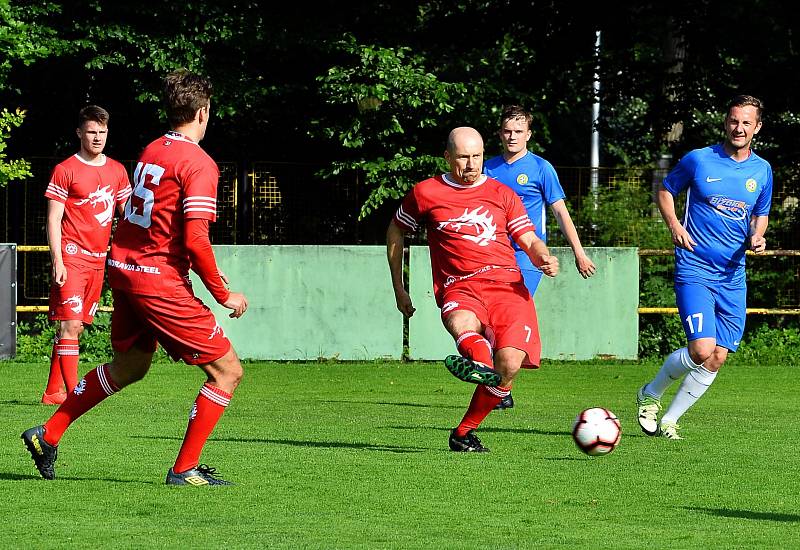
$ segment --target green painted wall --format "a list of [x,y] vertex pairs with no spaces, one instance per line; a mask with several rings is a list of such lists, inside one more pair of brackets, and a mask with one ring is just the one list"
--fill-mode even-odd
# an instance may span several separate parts
[[[376,358],[401,358],[402,352],[403,318],[396,308],[383,246],[219,246],[214,247],[219,268],[228,275],[233,290],[245,292],[250,308],[242,319],[230,319],[225,309],[215,303],[195,274],[191,275],[196,293],[214,312],[240,357],[253,359],[302,360],[336,357],[343,360],[366,360]],[[585,281],[578,275],[569,248],[553,248],[561,263],[562,272],[556,279],[544,279],[535,297],[543,346],[543,358],[588,359],[599,355],[635,359],[638,345],[638,256],[635,248],[595,248],[588,251],[598,267],[598,274]],[[456,351],[453,341],[443,328],[433,299],[428,248],[423,245],[410,248],[410,292],[417,311],[409,322],[409,349],[411,358],[437,360]]]
[[[542,341],[542,356],[546,358],[583,360],[603,356],[631,359],[636,358],[638,349],[638,297],[639,268],[637,248],[592,248],[587,251],[599,270],[591,279],[583,280],[577,272],[571,250],[557,247],[550,250],[560,259],[561,273],[554,279],[544,277],[535,295],[535,299]],[[409,329],[410,357],[417,359],[438,359],[455,352],[454,342],[441,325],[438,309],[433,301],[429,254],[427,246],[411,247],[409,280],[412,299],[417,310],[411,319]]]
[[231,290],[245,292],[250,307],[241,319],[229,319],[228,310],[216,304],[195,274],[191,274],[195,292],[212,309],[240,357],[253,359],[308,360],[336,357],[345,360],[365,360],[379,357],[400,358],[402,353],[403,318],[395,307],[384,246],[226,246],[213,246],[219,268],[229,276]]

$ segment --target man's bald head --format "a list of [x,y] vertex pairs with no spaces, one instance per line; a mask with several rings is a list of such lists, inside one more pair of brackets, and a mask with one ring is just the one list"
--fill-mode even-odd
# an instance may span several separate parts
[[482,137],[478,131],[470,127],[459,127],[452,130],[448,136],[447,149],[444,155],[450,166],[450,174],[457,183],[464,185],[471,185],[479,181],[482,174],[483,156],[484,145]]

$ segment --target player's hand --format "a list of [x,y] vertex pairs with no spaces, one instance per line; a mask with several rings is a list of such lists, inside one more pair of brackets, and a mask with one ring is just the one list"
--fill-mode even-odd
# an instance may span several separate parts
[[543,263],[539,267],[544,274],[550,277],[555,277],[559,271],[559,262],[557,256],[547,255],[543,255],[541,258]]
[[410,318],[414,314],[415,310],[413,306],[412,301],[408,292],[403,289],[395,291],[396,302],[397,308],[405,317]]
[[750,238],[750,249],[756,253],[763,252],[766,248],[766,240],[763,235],[752,235]]
[[578,271],[583,278],[587,279],[596,273],[596,265],[584,254],[582,255],[576,255],[575,260],[575,264]]
[[230,318],[239,318],[246,312],[248,305],[247,299],[244,294],[236,292],[231,292],[227,300],[222,304],[225,308],[233,310],[229,315]]
[[64,262],[57,262],[53,265],[52,274],[52,279],[55,284],[59,286],[63,286],[67,280],[67,271],[63,263]]
[[676,222],[670,229],[672,236],[673,243],[677,246],[693,252],[693,247],[697,245],[697,244],[682,225]]
[[221,279],[225,285],[228,285],[230,282],[227,276],[223,271],[219,270],[218,269],[218,273]]

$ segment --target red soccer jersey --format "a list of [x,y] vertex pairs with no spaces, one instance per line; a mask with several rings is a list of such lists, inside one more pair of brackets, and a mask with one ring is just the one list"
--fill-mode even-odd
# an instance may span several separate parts
[[144,150],[135,169],[133,195],[126,206],[124,218],[119,223],[113,239],[108,265],[109,284],[114,288],[138,294],[168,297],[188,280],[190,261],[184,242],[184,221],[193,217],[216,221],[216,201],[219,170],[215,162],[200,146],[181,134],[169,132],[148,145]]
[[61,245],[64,262],[102,268],[108,248],[115,208],[120,203],[124,203],[131,194],[131,187],[126,170],[120,163],[103,155],[101,164],[89,164],[76,154],[61,162],[54,168],[44,196],[48,199],[64,203],[64,212],[61,225]]
[[515,239],[534,228],[520,199],[512,189],[485,175],[475,184],[467,186],[456,183],[445,174],[419,182],[405,198],[395,215],[394,221],[402,228],[413,231],[423,223],[426,227],[432,267],[434,294],[440,308],[442,294],[445,288],[461,280],[490,280],[502,282],[516,282],[522,280],[508,236]]

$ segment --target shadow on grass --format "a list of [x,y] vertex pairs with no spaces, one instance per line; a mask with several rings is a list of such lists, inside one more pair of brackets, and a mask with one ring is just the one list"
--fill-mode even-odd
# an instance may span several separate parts
[[728,518],[747,519],[765,521],[790,522],[800,522],[800,514],[794,514],[767,512],[759,512],[748,510],[742,510],[719,508],[683,507],[683,509],[703,513],[709,515]]
[[[249,438],[216,438],[212,437],[208,441],[213,442],[256,443],[279,444],[299,447],[320,448],[338,448],[353,449],[399,453],[412,453],[427,452],[432,449],[422,447],[418,447],[387,445],[379,444],[347,442],[331,441],[318,441],[279,439]],[[130,436],[133,438],[144,439],[183,440],[183,438],[168,436]]]
[[[481,433],[512,433],[530,435],[563,436],[571,436],[571,431],[552,431],[540,430],[532,428],[510,428],[488,427],[481,427],[477,429]],[[389,429],[404,430],[434,430],[450,432],[454,428],[450,427],[426,426],[385,426]]]
[[[58,476],[55,481],[99,481],[115,483],[135,483],[149,485],[154,485],[157,483],[153,481],[132,480],[128,479],[93,477],[91,477]],[[34,480],[38,480],[43,482],[50,483],[50,481],[43,480],[40,475],[28,474],[21,474],[4,472],[0,472],[0,481],[13,481]]]
[[464,405],[452,405],[430,404],[403,402],[389,402],[381,401],[359,400],[324,400],[320,403],[338,403],[361,404],[387,405],[392,406],[406,407],[427,408],[450,409],[464,409]]

